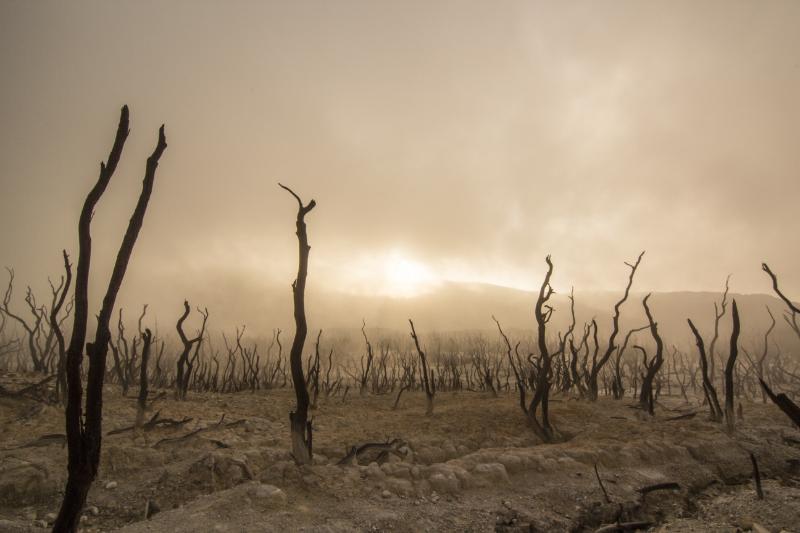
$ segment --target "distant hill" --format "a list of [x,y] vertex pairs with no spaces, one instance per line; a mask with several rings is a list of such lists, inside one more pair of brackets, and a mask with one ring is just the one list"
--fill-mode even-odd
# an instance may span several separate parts
[[[443,283],[429,293],[407,298],[346,294],[311,284],[306,297],[310,329],[357,329],[364,318],[370,328],[381,327],[405,332],[410,317],[421,331],[495,330],[492,314],[509,330],[535,331],[533,312],[536,296],[533,292],[495,285],[474,283]],[[207,306],[211,313],[210,324],[213,330],[230,329],[237,325],[247,324],[249,333],[268,336],[273,327],[281,327],[288,333],[293,330],[290,286],[256,285],[242,280],[224,278],[207,283],[164,284],[154,281],[150,286],[159,288],[152,293],[141,291],[124,299],[128,317],[144,302],[151,303],[151,312],[156,314],[161,328],[172,331],[185,297],[194,305]],[[709,343],[712,334],[715,303],[722,294],[709,292],[658,292],[651,295],[650,304],[665,343],[692,349],[694,344],[686,320],[691,317]],[[770,323],[765,307],[770,306],[778,322],[773,337],[786,350],[799,348],[796,337],[783,320],[784,304],[774,296],[761,294],[729,294],[729,300],[736,299],[739,306],[742,324],[742,347],[760,351],[764,332]],[[578,328],[595,317],[603,334],[610,326],[614,303],[623,293],[619,291],[575,292],[575,306]],[[623,308],[621,326],[623,332],[646,323],[642,305],[643,292],[633,292]],[[566,329],[569,319],[569,302],[566,294],[556,294],[550,299],[555,310],[550,326],[552,332]],[[726,350],[731,323],[730,307],[721,324],[719,347]]]

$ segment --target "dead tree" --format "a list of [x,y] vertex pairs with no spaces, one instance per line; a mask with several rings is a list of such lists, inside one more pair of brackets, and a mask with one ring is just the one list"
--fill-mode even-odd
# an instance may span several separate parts
[[614,399],[618,400],[623,398],[625,391],[625,386],[623,380],[623,374],[621,364],[624,355],[626,351],[632,335],[649,328],[649,324],[641,327],[629,330],[625,337],[622,345],[617,350],[614,365],[614,374],[612,384],[612,392]]
[[152,332],[148,327],[141,335],[143,343],[140,371],[139,390],[137,401],[136,427],[140,427],[142,423],[147,406],[148,386],[148,366],[151,349],[152,339]]
[[15,275],[14,270],[10,268],[6,268],[9,275],[9,280],[2,304],[2,312],[9,317],[15,320],[25,331],[27,335],[29,355],[33,364],[33,369],[35,372],[46,373],[47,369],[44,363],[44,358],[37,344],[36,340],[40,333],[41,324],[43,317],[43,313],[40,313],[37,307],[36,302],[30,287],[28,287],[25,299],[26,303],[29,307],[33,316],[33,322],[30,324],[22,317],[12,312],[9,305],[13,292],[13,284]]
[[777,277],[766,263],[762,263],[762,268],[771,278],[773,289],[778,296],[786,305],[789,311],[790,312],[784,315],[784,319],[800,339],[800,326],[797,321],[798,315],[800,313],[800,309],[780,290]]
[[[554,439],[554,430],[549,419],[549,392],[551,385],[551,358],[547,344],[546,333],[546,326],[552,316],[553,308],[547,303],[554,292],[550,283],[553,270],[553,265],[549,255],[544,259],[548,267],[545,277],[540,289],[534,311],[535,319],[537,323],[537,345],[539,353],[538,366],[536,373],[535,389],[527,411],[529,422],[539,437],[548,442]],[[541,420],[537,419],[537,411],[541,406]]]
[[142,190],[120,247],[98,318],[94,342],[85,345],[89,361],[84,417],[81,370],[87,326],[88,310],[88,291],[91,250],[90,227],[95,207],[105,190],[116,168],[129,132],[128,107],[123,106],[114,143],[106,163],[101,163],[99,179],[87,196],[79,218],[79,253],[75,279],[75,308],[73,329],[67,353],[67,401],[65,419],[68,450],[68,476],[61,506],[53,528],[55,532],[76,532],[88,491],[97,473],[100,458],[102,431],[103,384],[108,346],[110,336],[109,323],[117,295],[120,288],[142,224],[151,194],[159,160],[167,145],[163,125],[159,130],[158,144],[147,161]]
[[418,337],[416,333],[413,321],[409,318],[409,322],[411,329],[411,336],[414,342],[420,361],[420,372],[422,375],[422,383],[426,397],[426,416],[432,416],[434,408],[434,399],[436,391],[436,384],[433,375],[433,370],[429,370],[427,358],[425,353],[421,348]]
[[[755,368],[759,380],[763,380],[765,378],[764,365],[769,352],[769,337],[776,325],[776,321],[772,312],[767,305],[766,309],[771,321],[769,328],[766,331],[764,337],[762,353],[755,362],[751,361]],[[766,391],[762,388],[761,390],[762,402],[766,403],[767,398]]]
[[664,361],[663,354],[663,342],[658,332],[657,324],[653,319],[651,311],[648,305],[648,300],[651,295],[649,293],[643,300],[643,305],[648,321],[650,332],[656,344],[656,351],[654,357],[648,362],[646,350],[639,346],[635,346],[643,353],[644,359],[644,365],[646,372],[643,377],[642,387],[640,393],[640,406],[652,416],[654,412],[653,382]]
[[320,388],[320,340],[323,330],[320,329],[315,344],[315,350],[314,361],[312,365],[310,365],[307,385],[311,387],[313,391],[313,394],[310,407],[312,410],[316,410]]
[[709,366],[708,359],[706,355],[704,343],[701,335],[691,320],[687,319],[688,324],[695,338],[698,349],[699,355],[704,394],[710,410],[710,419],[715,422],[720,422],[723,417],[723,412],[721,408],[713,381],[709,373]]
[[714,333],[709,346],[708,358],[709,360],[709,372],[712,383],[716,380],[716,353],[715,351],[716,343],[719,337],[719,326],[721,319],[726,315],[728,300],[730,275],[728,275],[726,279],[724,291],[720,303],[714,302],[715,315],[714,324]]
[[800,430],[800,407],[796,404],[785,394],[781,393],[776,395],[763,380],[759,380],[762,388],[773,403],[781,409],[792,421]]
[[623,297],[614,305],[614,314],[612,320],[612,330],[609,336],[608,344],[605,352],[599,360],[593,359],[591,368],[587,376],[588,384],[588,396],[591,401],[597,400],[599,391],[598,382],[598,377],[603,367],[617,348],[615,340],[619,332],[619,328],[620,308],[628,298],[635,274],[638,267],[645,252],[642,251],[634,264],[624,263],[630,268],[630,272],[627,285]]
[[366,358],[366,364],[364,364],[364,359],[362,356],[361,364],[360,387],[360,393],[363,397],[367,391],[367,383],[374,356],[372,346],[365,332],[365,320],[362,320],[362,326],[361,331],[365,341],[367,351]]
[[[184,300],[184,311],[178,320],[176,325],[176,329],[183,346],[182,350],[177,360],[176,390],[175,391],[177,400],[185,400],[192,371],[193,366],[199,354],[199,349],[204,337],[207,321],[209,314],[207,308],[203,311],[197,310],[203,317],[202,324],[199,334],[194,339],[189,339],[183,330],[183,325],[190,312],[190,307],[188,301]],[[190,361],[189,355],[194,347],[194,355]]]
[[112,370],[116,372],[118,381],[120,382],[123,396],[127,396],[128,391],[132,380],[132,377],[128,371],[130,365],[127,341],[124,336],[124,328],[122,316],[122,309],[120,308],[117,328],[118,332],[117,343],[115,344],[112,339],[109,339],[109,348],[111,349],[114,362],[114,366]]
[[498,327],[499,332],[505,343],[507,350],[507,356],[509,365],[513,372],[515,377],[519,396],[519,402],[521,410],[527,415],[528,413],[528,408],[526,399],[527,383],[526,375],[520,364],[516,364],[514,357],[512,354],[512,346],[507,336],[503,331],[499,322],[493,315],[492,318],[494,320]]
[[299,251],[298,274],[292,285],[294,310],[294,317],[296,329],[290,353],[290,362],[292,378],[296,396],[297,405],[295,411],[290,413],[290,417],[292,448],[295,461],[299,464],[310,464],[312,456],[312,425],[308,419],[309,397],[303,373],[302,353],[307,334],[307,327],[304,295],[307,275],[310,247],[308,243],[305,216],[315,207],[316,203],[313,199],[305,206],[297,194],[289,188],[279,183],[279,186],[291,194],[296,200],[298,204],[298,209],[296,221],[296,233],[298,240]]
[[733,324],[730,342],[730,350],[728,359],[725,370],[725,411],[726,427],[729,432],[733,432],[735,428],[735,418],[734,405],[735,401],[734,394],[734,372],[736,361],[738,354],[738,339],[740,331],[740,323],[736,299],[732,299],[732,316]]
[[58,351],[56,393],[59,401],[66,403],[66,376],[65,372],[66,354],[66,345],[64,336],[61,330],[61,324],[58,318],[58,315],[64,303],[66,295],[71,285],[72,277],[72,271],[67,252],[62,250],[66,278],[58,299],[51,308],[50,317],[50,326],[56,337]]

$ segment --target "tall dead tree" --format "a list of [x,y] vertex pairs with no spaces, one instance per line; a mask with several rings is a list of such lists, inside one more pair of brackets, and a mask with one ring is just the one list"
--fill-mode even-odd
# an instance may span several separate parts
[[620,308],[628,298],[635,274],[645,252],[642,251],[634,264],[624,263],[630,268],[630,272],[627,285],[623,297],[614,305],[614,314],[612,320],[612,330],[609,336],[608,344],[605,352],[599,360],[593,359],[591,368],[587,376],[588,396],[591,401],[597,400],[599,391],[598,381],[598,377],[603,367],[617,348],[615,340],[619,332],[619,328]]
[[733,324],[730,342],[730,348],[729,355],[725,369],[725,412],[726,426],[729,432],[733,432],[735,428],[735,418],[734,405],[735,401],[734,394],[734,373],[738,351],[738,339],[740,332],[740,323],[738,310],[736,300],[732,299],[732,316]]
[[643,305],[648,321],[650,332],[656,344],[656,352],[652,359],[648,361],[647,354],[644,348],[636,346],[643,354],[644,358],[644,366],[646,371],[644,375],[640,395],[640,406],[652,416],[654,412],[653,382],[664,361],[663,354],[663,342],[658,332],[657,324],[653,319],[651,311],[648,305],[648,300],[651,296],[649,293],[643,300]]
[[[538,364],[536,370],[536,382],[531,401],[528,407],[527,413],[530,424],[539,437],[546,442],[553,440],[554,436],[554,431],[549,419],[549,393],[551,385],[551,358],[546,338],[546,326],[552,316],[553,308],[547,303],[554,292],[550,284],[550,280],[553,272],[553,264],[549,255],[545,259],[548,268],[539,292],[534,311],[535,318],[537,325],[537,345],[539,353]],[[537,417],[537,411],[541,406],[541,421]]]
[[115,139],[106,163],[101,163],[99,178],[88,194],[81,212],[78,225],[79,253],[75,279],[75,308],[73,329],[67,353],[67,400],[65,419],[68,450],[68,475],[63,500],[53,528],[54,532],[75,532],[89,489],[97,474],[100,458],[102,431],[103,384],[108,346],[111,336],[109,324],[116,298],[124,277],[137,238],[143,224],[146,209],[152,192],[156,171],[160,158],[167,146],[163,124],[159,130],[158,143],[147,161],[142,190],[119,249],[99,315],[94,342],[85,344],[89,362],[84,415],[81,369],[87,328],[89,275],[91,256],[91,237],[90,228],[95,206],[103,194],[116,168],[129,132],[129,108],[123,106]]
[[290,417],[292,448],[295,461],[299,464],[310,464],[312,456],[312,428],[311,423],[308,419],[308,413],[310,401],[303,370],[302,354],[307,334],[307,327],[304,295],[308,268],[309,248],[305,217],[317,204],[313,199],[305,206],[297,194],[289,188],[279,183],[279,186],[291,194],[296,200],[298,204],[298,209],[296,221],[296,233],[298,240],[299,252],[298,271],[296,279],[292,284],[294,311],[294,317],[296,329],[290,352],[290,365],[297,403],[296,410],[290,413]]
[[695,338],[698,349],[704,394],[710,410],[710,417],[712,421],[719,422],[723,419],[723,414],[713,382],[709,373],[709,365],[702,336],[690,319],[686,319]]

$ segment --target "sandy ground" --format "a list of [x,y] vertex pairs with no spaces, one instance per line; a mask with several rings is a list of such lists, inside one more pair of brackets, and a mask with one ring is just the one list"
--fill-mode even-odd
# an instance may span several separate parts
[[[289,456],[288,417],[294,394],[287,389],[225,395],[190,393],[188,401],[159,400],[153,408],[164,418],[192,420],[179,427],[159,428],[139,435],[129,432],[104,437],[101,470],[90,494],[82,526],[85,531],[169,532],[230,531],[593,531],[616,520],[651,522],[650,531],[800,531],[800,434],[773,405],[744,404],[744,418],[733,438],[707,419],[704,410],[675,398],[664,398],[653,420],[630,406],[633,400],[584,402],[559,397],[552,404],[553,420],[568,441],[543,445],[526,426],[515,396],[465,392],[437,394],[434,416],[424,417],[424,395],[404,393],[399,409],[393,412],[394,395],[322,399],[313,414],[315,465],[298,468]],[[0,399],[0,531],[41,531],[57,510],[65,475],[66,450],[62,438],[39,438],[64,432],[61,409],[16,399]],[[405,445],[379,463],[337,466],[349,446],[400,438]],[[135,417],[135,401],[107,388],[104,432],[130,425]],[[764,480],[765,499],[756,499],[749,454],[757,455]],[[677,482],[681,488],[641,494],[637,489],[662,482]],[[695,418],[669,421],[665,418],[693,410],[701,411]],[[609,497],[607,501],[595,477],[595,463]],[[206,429],[185,439],[171,440],[202,428]],[[144,520],[146,503],[154,514]]]

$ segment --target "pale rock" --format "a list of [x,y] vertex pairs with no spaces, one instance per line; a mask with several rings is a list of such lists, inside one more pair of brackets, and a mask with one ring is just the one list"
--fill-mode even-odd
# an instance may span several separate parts
[[396,494],[404,496],[410,496],[414,494],[414,487],[412,483],[408,480],[391,477],[387,479],[385,483],[387,488]]
[[254,504],[263,507],[272,508],[285,506],[288,500],[285,492],[279,488],[275,486],[267,484],[262,484],[255,482],[247,491],[248,496],[251,498]]
[[504,465],[500,463],[483,463],[478,465],[474,468],[473,473],[475,476],[487,481],[495,483],[507,483],[509,480],[508,474]]
[[449,476],[441,472],[434,472],[428,479],[431,486],[435,491],[447,493],[457,492],[460,487],[459,482],[455,475],[451,472]]

